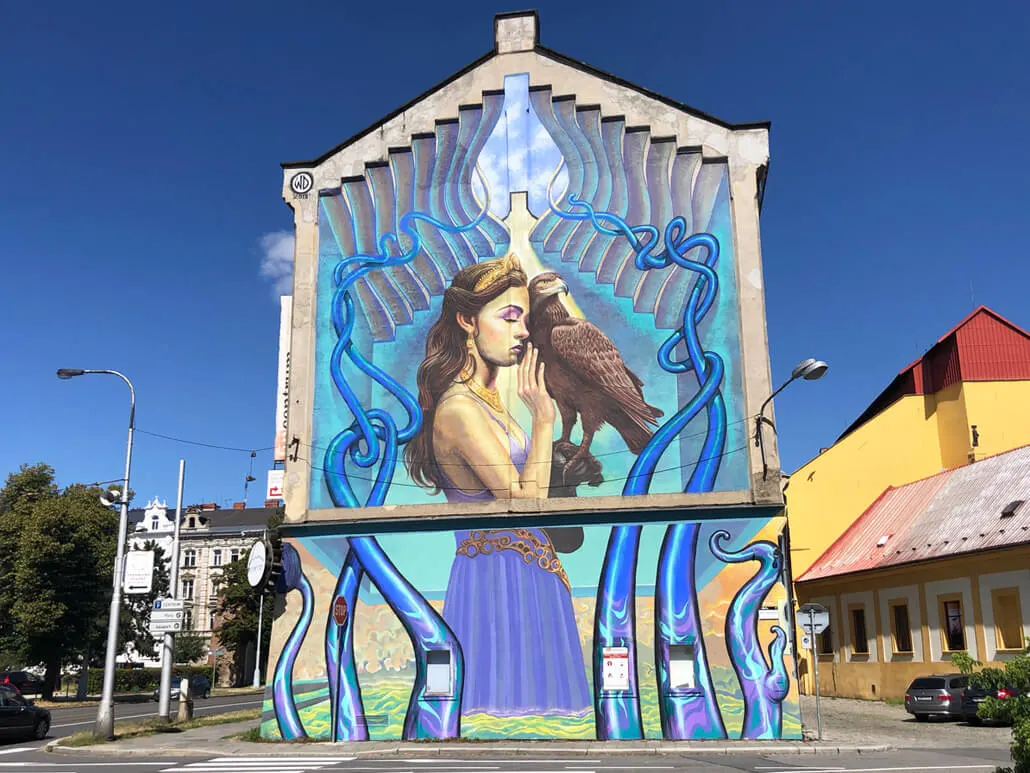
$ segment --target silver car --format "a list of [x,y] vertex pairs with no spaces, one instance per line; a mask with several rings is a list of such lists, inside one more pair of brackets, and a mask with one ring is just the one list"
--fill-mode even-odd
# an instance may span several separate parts
[[916,678],[909,686],[905,695],[905,709],[919,721],[927,721],[931,716],[944,717],[960,717],[964,714],[962,707],[964,690],[968,685],[968,676],[961,674],[944,674]]

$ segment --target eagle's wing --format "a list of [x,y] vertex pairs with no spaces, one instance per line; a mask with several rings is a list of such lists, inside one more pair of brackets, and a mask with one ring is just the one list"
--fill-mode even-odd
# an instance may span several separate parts
[[645,403],[640,386],[642,382],[626,366],[618,350],[606,334],[590,322],[578,319],[554,326],[551,335],[551,343],[555,352],[562,360],[562,365],[590,385],[600,389],[605,396],[617,404],[636,423],[642,426],[653,424],[656,417],[663,413]]

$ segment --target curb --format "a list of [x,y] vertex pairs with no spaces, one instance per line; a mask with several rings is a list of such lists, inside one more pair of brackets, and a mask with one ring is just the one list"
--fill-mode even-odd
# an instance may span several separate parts
[[331,754],[352,756],[357,759],[421,757],[474,757],[494,755],[517,757],[543,754],[567,756],[571,758],[601,755],[669,756],[678,754],[727,756],[739,754],[817,755],[864,754],[890,751],[896,747],[888,744],[864,745],[826,743],[819,745],[797,742],[772,742],[768,744],[648,741],[623,744],[590,743],[562,745],[526,744],[522,745],[458,744],[452,745],[409,743],[371,749],[358,749],[356,744],[339,744],[325,743],[287,744],[231,742],[219,747],[206,748],[197,746],[144,748],[116,747],[116,743],[67,748],[55,740],[43,747],[46,752],[62,754],[92,754],[127,757],[180,756],[230,756],[248,754],[267,756],[313,756]]

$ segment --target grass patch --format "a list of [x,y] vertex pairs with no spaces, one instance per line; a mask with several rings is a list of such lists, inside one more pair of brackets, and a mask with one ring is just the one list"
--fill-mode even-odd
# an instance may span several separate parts
[[[163,733],[176,733],[199,727],[219,725],[260,718],[261,710],[257,708],[209,716],[202,716],[183,723],[164,723],[157,719],[149,719],[143,722],[119,723],[115,725],[115,741]],[[59,740],[60,746],[75,747],[87,746],[108,742],[94,737],[90,731],[75,734]]]
[[225,740],[233,740],[249,742],[263,742],[264,740],[261,736],[260,726],[255,726],[242,733],[230,736],[227,736]]
[[905,704],[904,699],[894,698],[886,698],[882,701],[888,705],[895,706],[904,707]]

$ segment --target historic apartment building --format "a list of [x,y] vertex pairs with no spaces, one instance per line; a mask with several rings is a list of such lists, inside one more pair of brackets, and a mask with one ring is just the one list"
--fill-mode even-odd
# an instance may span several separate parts
[[[208,637],[211,641],[211,649],[217,649],[218,603],[220,577],[225,566],[243,556],[252,543],[266,531],[269,518],[276,512],[276,503],[268,502],[264,508],[247,508],[241,503],[231,509],[220,509],[214,503],[191,506],[183,510],[180,532],[180,558],[177,597],[185,601],[183,631]],[[140,549],[148,542],[154,541],[162,550],[170,567],[174,534],[175,509],[155,497],[141,510],[129,511],[129,549]],[[150,666],[160,665],[160,652],[155,659],[120,657],[121,663],[128,659]]]
[[778,453],[770,432],[762,449],[750,441],[755,417],[771,393],[758,219],[769,160],[767,123],[733,124],[543,47],[535,12],[497,15],[491,51],[362,132],[312,160],[284,163],[283,197],[294,213],[295,265],[290,329],[282,576],[272,637],[262,735],[282,739],[598,738],[603,740],[800,738],[802,728],[790,639],[793,629],[781,543],[784,527]]

